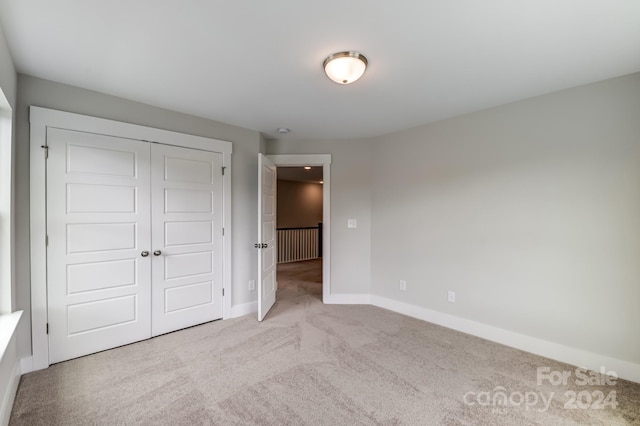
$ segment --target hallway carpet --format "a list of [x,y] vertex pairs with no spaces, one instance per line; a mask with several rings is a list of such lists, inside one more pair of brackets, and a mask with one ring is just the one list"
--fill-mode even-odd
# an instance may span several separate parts
[[[31,373],[22,377],[11,418],[11,425],[254,425],[502,425],[576,425],[580,424],[611,425],[640,424],[640,385],[617,379],[615,384],[604,383],[602,378],[564,364],[371,306],[323,305],[321,301],[320,261],[282,265],[279,272],[279,301],[262,324],[253,316],[214,322],[54,365],[45,370]],[[594,384],[581,384],[584,375]],[[557,380],[564,374],[568,380]]]

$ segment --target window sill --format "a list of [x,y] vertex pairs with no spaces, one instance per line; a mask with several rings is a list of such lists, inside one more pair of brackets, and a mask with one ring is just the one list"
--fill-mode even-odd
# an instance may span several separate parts
[[14,335],[22,315],[23,315],[23,311],[17,311],[10,314],[6,314],[0,315],[0,360],[4,359],[5,352],[11,340]]

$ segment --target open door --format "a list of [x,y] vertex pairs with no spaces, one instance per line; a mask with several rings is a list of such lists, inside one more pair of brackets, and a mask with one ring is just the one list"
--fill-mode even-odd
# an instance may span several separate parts
[[276,201],[276,165],[267,157],[259,153],[258,190],[258,199],[259,212],[258,223],[258,242],[255,247],[259,250],[258,263],[258,320],[262,321],[276,300]]

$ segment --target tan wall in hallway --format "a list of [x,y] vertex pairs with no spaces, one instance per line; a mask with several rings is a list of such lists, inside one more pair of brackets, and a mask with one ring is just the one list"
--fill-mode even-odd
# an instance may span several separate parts
[[310,227],[317,226],[319,222],[322,222],[322,212],[323,204],[322,193],[323,189],[321,184],[313,183],[297,182],[279,179],[277,183],[277,228]]

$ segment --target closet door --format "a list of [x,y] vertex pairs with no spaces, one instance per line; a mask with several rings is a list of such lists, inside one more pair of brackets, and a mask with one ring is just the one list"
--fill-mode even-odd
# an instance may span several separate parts
[[47,132],[48,157],[47,168],[47,225],[48,239],[47,258],[49,353],[49,362],[53,363],[141,340],[151,336],[150,242],[150,191],[149,143],[74,131],[49,128]]
[[222,154],[157,144],[151,144],[151,180],[153,261],[152,266],[152,335],[157,335],[213,320],[222,318],[222,269],[223,265],[222,222],[223,205]]

